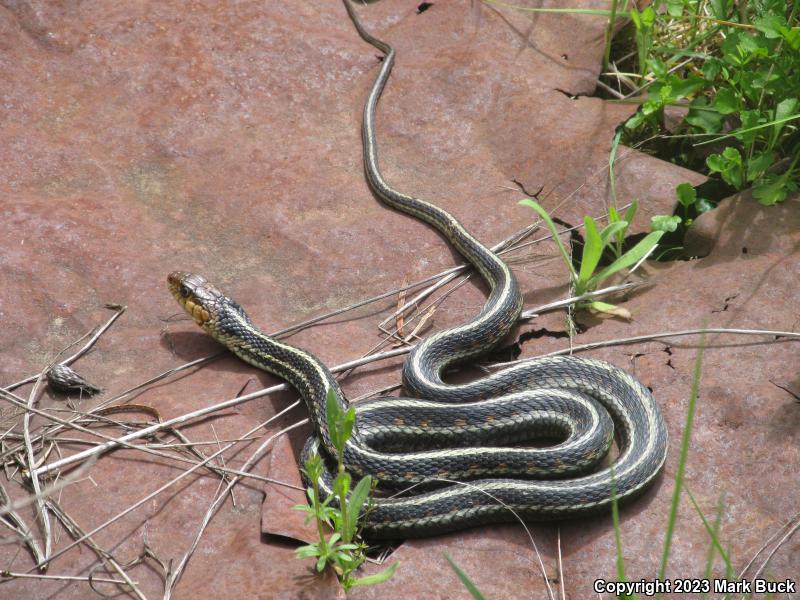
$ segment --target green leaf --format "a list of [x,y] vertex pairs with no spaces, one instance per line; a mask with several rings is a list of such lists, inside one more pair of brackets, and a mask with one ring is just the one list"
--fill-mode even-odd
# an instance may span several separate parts
[[331,440],[335,448],[341,452],[344,446],[344,441],[341,435],[341,429],[340,425],[341,419],[341,408],[335,391],[332,387],[328,389],[326,397],[326,419]]
[[786,98],[777,104],[775,111],[775,120],[776,122],[772,129],[771,135],[772,145],[776,143],[779,137],[780,133],[787,121],[791,118],[794,113],[798,103],[798,98],[794,97]]
[[759,38],[749,33],[740,30],[739,34],[738,47],[739,51],[742,56],[752,55],[767,56],[767,49],[761,42]]
[[341,471],[336,477],[333,484],[333,488],[335,495],[341,498],[346,497],[350,490],[351,480],[350,474],[345,471]]
[[342,446],[351,438],[355,423],[356,418],[355,413],[355,408],[351,405],[344,414],[341,432],[343,442]]
[[752,182],[759,178],[775,161],[775,156],[773,152],[767,150],[753,156],[747,163],[747,181]]
[[316,563],[316,570],[321,573],[324,569],[327,562],[327,557],[325,556],[320,556]]
[[667,12],[670,16],[674,17],[678,17],[682,15],[683,9],[683,0],[667,0]]
[[450,557],[447,553],[443,553],[445,558],[462,583],[475,600],[485,600],[485,598],[468,576],[464,572]]
[[700,214],[716,208],[716,204],[705,198],[700,197],[695,203],[695,210]]
[[676,188],[676,194],[681,205],[685,208],[687,208],[694,204],[696,200],[696,189],[688,183],[681,183]]
[[706,160],[706,163],[709,169],[712,173],[717,172],[722,172],[727,168],[727,164],[722,155],[715,153],[708,156]]
[[641,13],[641,20],[643,25],[648,28],[652,28],[655,22],[656,16],[657,16],[655,10],[651,6],[647,6]]
[[[642,114],[646,117],[650,117],[657,116],[663,109],[665,103],[671,99],[672,90],[671,86],[662,86],[658,88],[658,95],[654,98],[649,99],[642,104],[641,109]],[[655,86],[652,86],[654,93],[655,91]]]
[[648,234],[638,243],[631,249],[591,278],[587,285],[590,290],[593,287],[599,282],[621,270],[634,264],[651,252],[662,236],[664,232],[660,231],[655,231]]
[[730,12],[732,5],[732,0],[711,0],[710,5],[711,12],[713,17],[720,20],[726,20]]
[[713,154],[707,157],[706,163],[712,173],[717,171],[721,175],[724,181],[737,189],[741,189],[743,182],[743,172],[742,159],[741,155],[737,149],[729,146],[725,148],[721,154]]
[[726,170],[730,176],[730,183],[738,188],[742,187],[742,166],[743,168],[742,158],[739,150],[731,146],[728,146],[723,150],[722,155],[728,167]]
[[792,49],[796,50],[800,49],[800,27],[792,27],[791,29],[787,28],[784,29],[780,32]]
[[720,49],[722,52],[724,61],[735,66],[739,66],[743,64],[743,57],[739,50],[739,39],[740,33],[734,30],[729,32],[725,39],[720,44]]
[[684,120],[691,125],[700,129],[706,133],[717,133],[721,128],[724,118],[716,109],[708,105],[707,98],[700,96],[690,102],[689,110]]
[[741,100],[734,90],[728,87],[724,87],[719,89],[714,99],[713,107],[718,112],[723,115],[739,112],[741,110],[742,106]]
[[638,207],[638,203],[634,200],[627,209],[624,216],[623,220],[630,224],[633,220],[637,211]]
[[776,71],[764,63],[760,67],[747,70],[741,73],[740,81],[744,94],[752,103],[759,104],[759,99],[763,92],[768,95],[773,95],[773,90],[767,89],[783,75],[780,70]]
[[582,286],[588,281],[598,264],[602,254],[603,246],[595,221],[587,215],[584,219],[585,238],[578,281],[576,285],[576,293],[580,296],[585,290]]
[[356,579],[350,583],[350,587],[379,584],[388,580],[392,577],[399,566],[401,562],[397,561],[381,572]]
[[[303,471],[309,481],[317,481],[321,475],[324,467],[322,459],[316,452],[306,460],[304,466]],[[307,490],[311,490],[310,486]]]
[[370,476],[365,476],[359,481],[349,499],[347,504],[349,531],[345,532],[345,539],[348,540],[352,539],[357,529],[358,521],[371,489],[372,483]]
[[668,68],[665,62],[659,58],[654,57],[647,60],[647,64],[649,68],[652,72],[655,77],[659,79],[665,79],[668,75]]
[[589,308],[595,311],[630,320],[632,317],[631,313],[627,309],[611,304],[599,301],[593,301],[586,304]]
[[678,226],[682,220],[680,216],[674,215],[659,215],[651,217],[651,228],[653,231],[668,232],[672,232],[676,231]]
[[297,504],[292,507],[292,509],[313,514],[315,514],[313,507],[312,507],[307,504]]
[[630,12],[630,16],[633,23],[637,30],[641,30],[642,26],[642,20],[639,11],[634,8],[632,8]]
[[534,209],[547,226],[551,233],[558,247],[564,261],[570,271],[570,275],[573,281],[577,281],[578,275],[573,267],[572,262],[563,244],[560,239],[558,230],[556,228],[554,223],[544,208],[534,201],[530,199],[523,199],[518,203]]
[[774,177],[772,178],[766,178],[754,185],[752,191],[753,195],[761,205],[770,206],[782,202],[787,197],[788,193],[787,180],[783,177]]
[[670,80],[672,91],[670,101],[674,101],[683,98],[689,97],[697,91],[704,88],[706,85],[706,81],[701,77],[694,75],[690,75],[683,79],[675,77]]
[[775,39],[782,37],[782,32],[787,26],[787,22],[783,16],[775,14],[765,14],[753,20],[755,27],[764,34],[766,38]]
[[734,66],[741,67],[746,65],[754,59],[768,56],[768,49],[754,36],[748,33],[741,31],[731,31],[721,43],[720,48],[723,54],[723,59],[728,63]]
[[641,126],[645,122],[646,118],[644,114],[640,108],[625,122],[624,127],[629,130],[634,130]]
[[318,544],[311,544],[298,547],[295,551],[298,558],[307,558],[319,556],[320,552]]
[[612,222],[603,229],[600,233],[600,235],[603,248],[608,244],[610,239],[616,234],[627,229],[630,224],[626,221],[618,221]]
[[720,73],[722,69],[722,63],[718,59],[714,58],[710,58],[705,61],[703,68],[703,74],[705,79],[709,82],[713,82],[717,77]]
[[743,110],[740,114],[741,125],[738,129],[732,132],[735,138],[739,140],[746,145],[751,145],[758,135],[760,131],[753,129],[766,121],[759,110]]

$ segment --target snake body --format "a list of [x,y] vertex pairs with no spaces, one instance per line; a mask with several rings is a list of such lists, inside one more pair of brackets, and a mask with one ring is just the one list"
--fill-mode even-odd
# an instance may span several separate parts
[[[365,31],[348,0],[343,1],[360,36],[385,54],[380,70],[365,103],[362,126],[365,172],[371,188],[383,203],[432,225],[477,269],[491,290],[479,315],[463,325],[431,335],[412,350],[403,367],[403,385],[413,398],[379,398],[356,404],[356,428],[344,451],[344,465],[354,477],[372,475],[386,488],[402,488],[421,483],[409,494],[375,498],[362,528],[370,539],[426,536],[480,524],[510,521],[518,517],[558,520],[608,509],[614,495],[619,501],[636,495],[654,479],[666,458],[667,433],[660,411],[649,390],[623,370],[602,361],[573,357],[555,357],[526,361],[473,382],[455,385],[444,382],[442,376],[449,367],[489,351],[508,334],[522,309],[522,299],[516,279],[505,263],[472,236],[452,215],[432,203],[400,193],[389,186],[380,175],[374,122],[376,105],[391,71],[395,57],[394,48]],[[332,388],[342,409],[349,404],[330,371],[312,354],[270,337],[256,328],[244,310],[200,275],[176,271],[168,276],[168,286],[177,300],[199,325],[246,362],[285,379],[299,391],[307,406],[316,432],[303,449],[303,458],[318,452],[329,457],[336,455],[327,427],[326,396]],[[610,447],[616,430],[620,452],[612,467],[597,468]],[[545,447],[531,447],[530,442],[544,438],[559,442]],[[322,490],[329,493],[330,473]]]

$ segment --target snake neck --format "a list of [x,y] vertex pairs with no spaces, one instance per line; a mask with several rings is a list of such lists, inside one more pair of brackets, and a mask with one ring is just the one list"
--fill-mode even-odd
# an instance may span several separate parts
[[[265,334],[256,328],[244,312],[240,309],[222,310],[217,318],[215,325],[207,328],[210,334],[245,362],[285,380],[298,391],[307,406],[311,420],[316,431],[320,432],[321,441],[330,456],[336,456],[336,450],[332,443],[328,432],[326,403],[328,390],[333,389],[340,409],[345,410],[350,406],[341,389],[330,370],[314,356],[296,347],[285,344]],[[357,439],[358,433],[354,428],[353,437]]]

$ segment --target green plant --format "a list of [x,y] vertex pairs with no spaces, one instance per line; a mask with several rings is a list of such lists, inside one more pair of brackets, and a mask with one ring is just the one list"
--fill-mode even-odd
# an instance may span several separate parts
[[[800,54],[799,3],[782,0],[760,0],[738,3],[727,0],[669,0],[654,3],[640,12],[633,9],[630,14],[634,29],[638,70],[648,95],[638,111],[625,124],[625,144],[652,137],[651,147],[662,143],[661,156],[719,177],[735,191],[752,186],[754,198],[766,206],[783,201],[789,193],[800,189],[800,172],[797,167],[800,150],[797,122],[800,117],[800,80],[795,76]],[[664,110],[670,105],[686,111],[682,122],[673,131],[667,132]],[[705,154],[703,146],[713,144],[713,151]],[[663,218],[659,226],[672,226]]]
[[[611,507],[612,509],[612,523],[614,534],[616,553],[616,576],[618,582],[627,582],[628,579],[625,573],[624,557],[622,552],[621,529],[619,515],[619,505],[616,490],[616,480],[612,469]],[[633,597],[624,593],[618,596],[622,600],[629,600]]]
[[672,257],[671,252],[680,253],[683,249],[682,242],[686,230],[694,221],[697,216],[712,209],[717,205],[703,197],[698,196],[696,189],[688,183],[681,183],[676,187],[677,207],[672,215],[659,215],[651,217],[651,230],[656,231],[662,231],[666,235],[660,240],[662,251],[655,258],[660,261]]
[[674,491],[669,514],[662,558],[659,570],[658,578],[662,580],[665,578],[674,532],[683,485],[691,438],[702,369],[702,360],[705,347],[705,335],[702,335],[699,343],[699,347],[695,363],[685,425],[683,429],[678,464],[676,468]]
[[[339,407],[335,391],[329,388],[326,400],[327,422],[332,442],[337,451],[337,474],[332,485],[333,493],[322,498],[320,487],[325,467],[322,457],[317,453],[306,460],[303,471],[310,485],[307,489],[309,505],[298,505],[293,508],[307,513],[306,524],[313,518],[317,525],[319,541],[296,549],[297,558],[316,558],[316,571],[322,572],[328,564],[335,571],[345,591],[357,586],[382,583],[392,577],[400,563],[396,561],[383,571],[372,575],[356,578],[353,573],[366,561],[366,544],[358,539],[359,516],[367,509],[373,480],[368,476],[363,477],[351,491],[352,478],[343,465],[343,453],[346,442],[350,439],[355,423],[355,409],[351,406],[345,412]],[[326,539],[326,527],[333,528],[333,533]]]
[[[535,210],[550,230],[568,269],[574,294],[580,296],[596,290],[600,282],[642,261],[653,251],[664,231],[655,231],[648,234],[629,250],[624,251],[623,245],[628,227],[636,212],[636,203],[631,204],[622,219],[614,207],[609,209],[609,223],[600,231],[594,219],[588,216],[584,218],[585,240],[579,263],[581,267],[577,271],[568,253],[560,239],[554,223],[544,208],[531,199],[524,199],[519,203]],[[600,312],[628,317],[627,311],[611,304],[590,299],[585,299],[577,303],[578,308],[586,308]],[[607,249],[615,259],[605,267],[599,268],[601,258]]]
[[475,600],[485,600],[485,597],[464,571],[460,567],[447,553],[443,553],[445,558],[450,566],[464,586]]

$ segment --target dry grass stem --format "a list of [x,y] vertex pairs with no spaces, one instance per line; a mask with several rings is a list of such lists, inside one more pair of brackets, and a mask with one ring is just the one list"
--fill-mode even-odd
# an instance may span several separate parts
[[[232,447],[235,443],[230,443],[191,467],[146,496],[102,524],[96,527],[91,531],[55,553],[48,560],[52,560],[68,551],[68,550],[82,542],[88,537],[93,535],[116,521],[158,495],[163,491],[187,477]],[[278,418],[282,416],[299,403],[294,403],[271,417],[245,433],[242,437],[248,437],[257,431],[265,427]],[[41,563],[35,566],[40,567]]]
[[21,541],[29,550],[35,562],[39,562],[44,559],[44,555],[37,541],[30,531],[30,528],[24,520],[12,506],[11,498],[7,493],[4,487],[0,483],[0,508],[6,507],[6,511],[0,515],[0,522],[18,535],[15,541]]
[[[534,539],[533,535],[528,526],[522,518],[513,508],[496,496],[476,486],[473,483],[435,477],[428,480],[464,486],[485,495],[493,500],[498,504],[504,506],[514,517],[525,531],[536,557],[538,564],[538,568],[547,589],[549,598],[555,600],[555,595],[551,586],[543,560]],[[398,492],[392,497],[409,491],[421,484],[415,484]]]
[[584,300],[615,294],[624,291],[628,291],[649,284],[644,280],[643,282],[632,282],[615,285],[600,289],[577,296],[545,304],[535,308],[524,311],[520,315],[519,320],[526,320],[537,317],[539,314],[568,307]]
[[[544,354],[528,359],[523,359],[493,364],[490,368],[499,369],[522,363],[528,360],[568,354],[575,352],[589,350],[604,347],[657,340],[664,338],[706,334],[756,335],[761,336],[770,336],[777,338],[770,342],[778,342],[780,337],[795,339],[800,339],[800,333],[765,330],[733,329],[723,328],[708,328],[706,329],[695,329],[664,332],[595,342],[579,345],[575,345],[569,348]],[[711,344],[707,343],[705,348],[713,348]]]
[[75,581],[120,584],[127,584],[124,580],[86,576],[52,575],[35,574],[23,573],[19,573],[6,570],[0,570],[0,578],[21,578],[51,580]]
[[[78,343],[88,335],[92,334],[87,342],[79,351],[60,362],[60,364],[69,365],[89,351],[100,337],[126,310],[126,306],[116,306],[114,315],[103,325],[94,331],[84,335],[76,342],[72,344]],[[45,375],[48,369],[44,369],[43,371],[19,381],[5,386],[5,389],[12,390],[23,385],[34,382]]]
[[[25,444],[30,484],[33,491],[37,515],[37,519],[41,526],[44,540],[44,555],[45,561],[52,551],[52,531],[48,512],[36,468],[37,463],[30,437],[30,423],[32,416],[31,410],[37,399],[41,383],[45,376],[46,370],[43,370],[37,378],[29,395],[26,410],[23,419],[23,434]],[[46,570],[45,566],[42,571]]]
[[796,522],[800,522],[800,513],[797,513],[788,521],[781,526],[756,552],[750,560],[741,571],[739,575],[739,580],[743,579],[745,575],[761,553],[771,544],[775,541],[782,532],[791,526]]
[[772,542],[783,529],[787,529],[787,531],[767,554],[761,565],[755,571],[750,578],[752,580],[759,578],[762,574],[773,557],[777,552],[800,528],[800,515],[794,515],[793,521],[782,527],[759,551],[741,573],[746,572],[750,565],[752,565],[756,557],[765,549],[768,544]]
[[[84,544],[88,546],[100,559],[104,563],[108,565],[113,570],[119,574],[122,579],[119,583],[128,587],[133,594],[141,600],[147,600],[144,594],[130,577],[121,564],[107,551],[102,548],[93,540],[91,536],[86,535],[83,529],[78,525],[76,521],[63,510],[60,505],[51,499],[47,502],[54,515],[58,518],[62,525],[70,534],[75,539],[84,538]],[[98,581],[95,577],[91,581]]]
[[7,504],[0,506],[0,517],[11,514],[15,511],[30,505],[42,502],[47,498],[56,494],[61,490],[82,478],[85,472],[89,470],[96,460],[96,456],[91,458],[73,472],[62,478],[55,483],[42,489],[39,493],[33,494]]
[[[215,499],[208,508],[196,534],[191,546],[171,575],[167,583],[165,592],[164,599],[169,600],[172,588],[175,586],[199,543],[200,539],[215,513],[223,503],[226,497],[242,477],[236,476],[229,483],[222,492],[217,493]],[[266,439],[242,465],[241,470],[247,472],[258,462],[272,442],[280,436],[308,423],[310,419],[304,419],[280,430]]]
[[[148,445],[139,445],[130,443],[120,438],[115,438],[77,424],[77,419],[68,422],[38,409],[31,408],[30,412],[37,414],[63,425],[71,428],[103,439],[114,445],[140,451],[167,459],[197,464],[195,461],[178,455],[157,450]],[[175,429],[167,425],[159,429],[171,433],[183,441],[180,445],[172,444],[173,446],[184,447],[188,442],[185,437]],[[24,405],[21,399],[11,393],[0,389],[0,397],[4,397],[8,401],[16,405]],[[238,473],[233,469],[220,468],[214,465],[207,465],[207,468],[221,477],[225,478],[225,472]],[[69,441],[87,444],[93,444],[96,449],[100,444],[96,442],[71,438],[66,439],[56,438],[60,441]],[[190,445],[188,450],[202,461],[205,457]],[[281,485],[292,487],[288,484],[267,478],[252,476],[253,477]],[[38,466],[36,470],[39,475],[52,469],[40,469]],[[160,446],[170,446],[161,442]],[[293,406],[299,405],[298,401]]]
[[562,600],[566,600],[565,589],[562,554],[561,545],[561,532],[560,527],[557,527],[557,565],[559,581],[559,587],[561,591],[561,596]]

